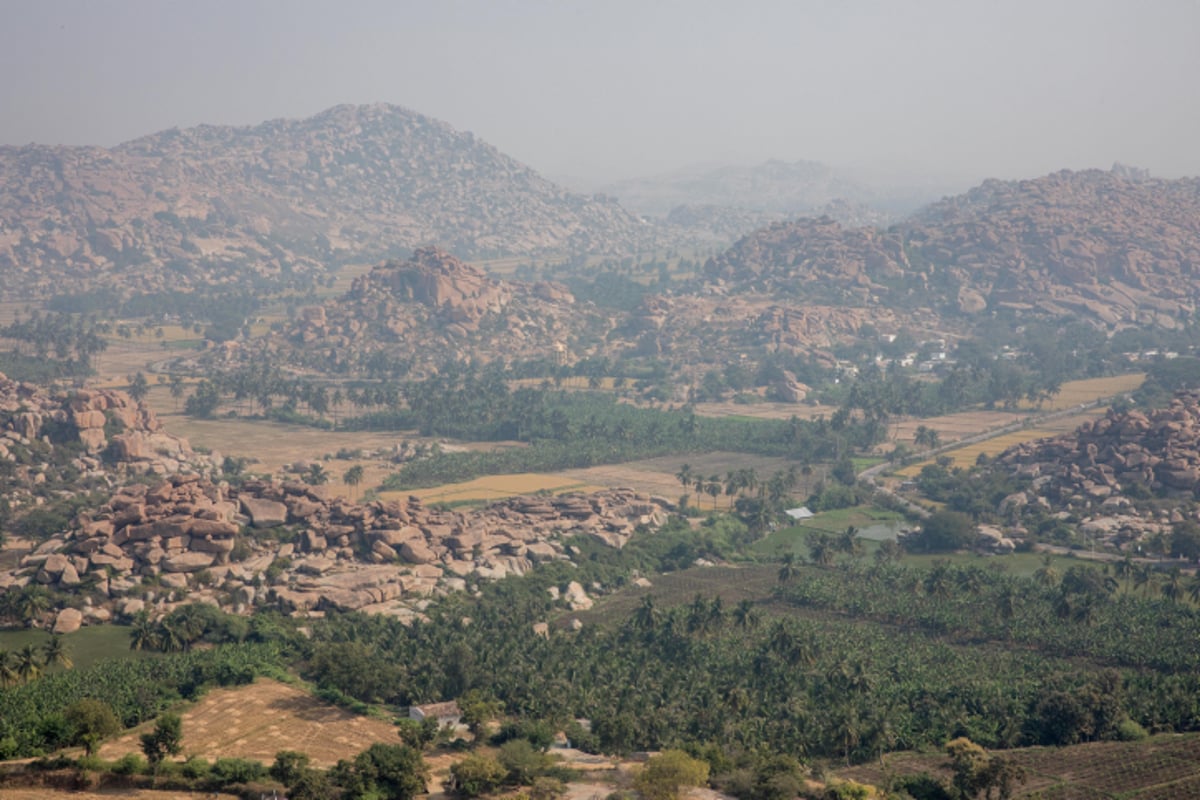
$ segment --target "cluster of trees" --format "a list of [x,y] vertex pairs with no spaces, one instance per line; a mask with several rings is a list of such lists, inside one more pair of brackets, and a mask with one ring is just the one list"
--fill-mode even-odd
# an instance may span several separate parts
[[[491,691],[511,714],[564,723],[580,715],[592,720],[595,747],[608,753],[719,743],[731,760],[737,751],[758,749],[860,761],[894,748],[935,746],[962,734],[991,748],[1124,737],[1140,725],[1157,730],[1194,730],[1200,723],[1193,704],[1179,701],[1200,689],[1193,641],[1200,622],[1192,608],[1108,592],[1102,573],[1080,566],[1050,584],[1046,575],[1026,580],[975,567],[905,568],[885,560],[868,567],[855,550],[830,541],[833,555],[845,554],[843,567],[808,567],[794,562],[778,596],[797,612],[769,619],[766,606],[750,601],[727,608],[717,596],[666,608],[649,598],[620,624],[587,626],[578,634],[533,635],[531,624],[554,615],[545,588],[569,577],[551,569],[484,587],[479,599],[457,597],[432,613],[430,622],[406,627],[389,620],[348,615],[329,618],[315,627],[304,672],[320,684],[368,701],[425,702],[457,697],[473,688]],[[603,555],[585,563],[569,579],[608,575]]]
[[[108,345],[105,335],[111,331],[111,326],[88,317],[64,314],[43,314],[35,309],[25,320],[19,316],[9,325],[0,327],[0,337],[18,342],[18,348],[11,359],[15,365],[24,363],[20,356],[31,356],[33,362],[45,362],[53,358],[57,363],[58,375],[38,377],[58,377],[64,375],[87,375],[92,373],[95,357],[104,352]],[[28,353],[23,352],[24,345],[28,345]]]
[[30,682],[40,677],[47,666],[56,665],[69,669],[73,667],[73,662],[62,637],[57,635],[51,635],[42,645],[28,644],[16,651],[0,650],[0,688],[11,687]]
[[250,623],[246,618],[225,613],[215,606],[194,603],[179,606],[161,619],[153,620],[144,610],[134,618],[130,630],[130,649],[135,650],[150,650],[167,653],[188,651],[199,642],[217,644],[242,641],[251,633]]

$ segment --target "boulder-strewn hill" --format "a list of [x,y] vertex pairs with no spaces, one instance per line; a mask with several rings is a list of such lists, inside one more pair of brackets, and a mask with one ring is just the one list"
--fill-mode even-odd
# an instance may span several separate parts
[[[1186,391],[1178,393],[1167,407],[1145,411],[1108,412],[1105,416],[1085,423],[1073,433],[1014,446],[998,456],[993,468],[1005,470],[1030,481],[1029,488],[1003,500],[1001,511],[1035,505],[1054,511],[1068,511],[1084,520],[1080,529],[1118,546],[1130,546],[1189,518],[1194,519],[1200,490],[1200,391]],[[1161,497],[1173,499],[1171,513],[1162,511]]]
[[585,333],[590,344],[601,340],[612,324],[592,304],[580,304],[561,283],[500,281],[436,248],[421,248],[407,261],[388,261],[355,280],[350,291],[341,297],[305,310],[279,347],[290,347],[321,359],[312,366],[329,367],[328,353],[360,365],[378,352],[400,353],[418,365],[430,366],[465,357],[489,361],[496,357],[533,359],[552,358],[558,350],[571,346]]
[[271,277],[325,270],[330,262],[369,262],[399,255],[432,240],[465,257],[545,254],[630,252],[650,241],[655,231],[612,201],[569,193],[467,132],[398,106],[339,106],[304,120],[275,120],[251,127],[203,126],[157,133],[114,147],[0,147],[0,294],[35,296],[99,285],[133,285],[142,290],[245,280],[247,273]]
[[1059,316],[1078,315],[1112,326],[1148,323],[1171,327],[1196,309],[1200,288],[1200,179],[1152,180],[1120,167],[1111,171],[1064,171],[1033,180],[1012,182],[990,181],[963,195],[941,201],[886,232],[845,228],[829,219],[777,224],[747,237],[707,265],[707,274],[728,284],[840,302],[870,302],[899,307],[919,302],[971,314],[1000,307]]

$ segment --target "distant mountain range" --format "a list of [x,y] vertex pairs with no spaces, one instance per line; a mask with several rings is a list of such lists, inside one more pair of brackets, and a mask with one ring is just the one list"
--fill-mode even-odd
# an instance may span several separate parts
[[153,134],[112,148],[46,146],[0,147],[0,271],[5,295],[43,296],[66,289],[135,283],[147,290],[212,283],[286,279],[289,274],[321,273],[333,262],[367,262],[407,255],[416,246],[433,242],[465,258],[622,253],[650,246],[658,232],[610,200],[570,193],[472,135],[410,110],[390,105],[339,106],[304,120],[275,120],[251,127],[202,126]]
[[600,187],[599,191],[616,197],[624,206],[637,213],[664,216],[678,206],[722,206],[741,210],[783,215],[793,215],[810,212],[836,200],[866,204],[878,198],[877,192],[833,168],[814,161],[789,162],[771,160],[759,165],[745,166],[693,167],[653,176],[623,180]]

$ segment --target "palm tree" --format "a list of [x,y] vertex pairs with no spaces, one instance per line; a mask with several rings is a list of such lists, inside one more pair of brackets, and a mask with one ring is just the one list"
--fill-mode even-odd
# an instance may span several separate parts
[[1058,570],[1054,568],[1051,554],[1047,554],[1043,556],[1042,567],[1037,570],[1034,575],[1035,580],[1041,585],[1048,588],[1057,585],[1060,577]]
[[1200,604],[1200,572],[1193,575],[1188,587],[1188,596],[1192,603],[1196,604]]
[[43,665],[40,650],[34,645],[30,643],[17,652],[17,672],[21,681],[26,683],[40,676]]
[[712,497],[714,512],[717,507],[717,498],[720,494],[722,490],[722,485],[719,476],[714,474],[708,480],[704,485],[704,492]]
[[44,662],[48,665],[56,664],[68,670],[73,668],[73,662],[70,656],[69,652],[61,635],[52,635],[43,647],[43,654]]
[[837,545],[837,549],[853,558],[857,558],[862,556],[864,552],[864,545],[857,535],[857,528],[852,525],[847,527],[843,533],[838,537]]
[[795,554],[790,552],[785,554],[780,568],[778,574],[778,581],[783,584],[789,583],[798,575],[798,571]]
[[19,674],[17,670],[17,666],[16,655],[10,651],[4,650],[0,650],[0,687],[10,687],[16,685],[19,680]]
[[158,649],[157,629],[147,613],[143,611],[134,618],[130,633],[130,650],[147,650]]
[[813,562],[820,566],[828,566],[833,562],[834,552],[833,542],[830,536],[821,532],[816,532],[809,535],[809,545],[810,557]]
[[317,462],[312,462],[306,474],[306,481],[311,485],[321,485],[325,483],[329,480],[328,474],[323,465]]
[[1130,554],[1126,553],[1124,559],[1115,563],[1115,573],[1118,579],[1125,581],[1124,592],[1128,593],[1135,566],[1133,562]]
[[1168,574],[1167,580],[1163,584],[1160,589],[1162,596],[1173,603],[1177,603],[1183,595],[1182,577],[1181,572],[1179,567],[1174,567]]
[[1148,595],[1149,590],[1153,583],[1153,572],[1151,568],[1148,564],[1139,564],[1134,566],[1134,583],[1135,587],[1141,589],[1144,597]]
[[357,464],[346,471],[343,476],[344,483],[351,488],[351,498],[353,501],[357,486],[362,482],[364,474],[364,468],[361,464]]
[[685,489],[692,485],[694,478],[694,473],[689,463],[683,463],[675,476]]
[[652,595],[646,595],[642,600],[641,604],[635,612],[633,620],[636,628],[644,632],[653,630],[657,622],[658,613]]
[[753,601],[747,598],[742,600],[735,608],[733,614],[735,625],[740,628],[746,630],[751,630],[757,627],[760,621],[760,617],[757,611],[754,607]]

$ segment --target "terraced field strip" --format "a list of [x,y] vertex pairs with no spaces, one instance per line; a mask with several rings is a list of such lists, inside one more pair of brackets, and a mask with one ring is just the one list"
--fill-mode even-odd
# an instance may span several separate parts
[[[253,684],[230,689],[215,689],[182,713],[183,755],[199,755],[211,760],[218,757],[238,757],[270,764],[278,751],[287,749],[307,753],[316,766],[329,767],[342,758],[351,758],[375,742],[398,743],[396,726],[384,720],[356,715],[321,701],[296,687],[268,679],[260,679]],[[139,734],[153,726],[148,724],[102,746],[101,758],[116,759],[127,753],[140,753]]]

